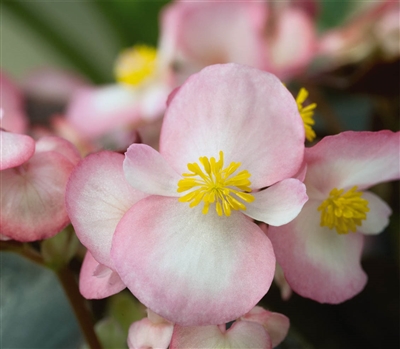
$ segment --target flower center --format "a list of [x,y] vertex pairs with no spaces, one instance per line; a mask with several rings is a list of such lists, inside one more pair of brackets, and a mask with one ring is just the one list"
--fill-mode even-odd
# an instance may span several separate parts
[[296,101],[301,118],[302,118],[305,129],[306,139],[310,142],[314,140],[316,136],[315,131],[311,128],[315,123],[313,117],[314,111],[317,105],[315,102],[304,107],[303,105],[307,98],[309,94],[305,88],[301,88],[296,98]]
[[349,231],[356,232],[356,226],[361,226],[363,221],[367,218],[366,214],[369,210],[367,200],[362,198],[362,192],[357,191],[357,186],[354,186],[353,188],[344,193],[344,189],[339,190],[335,188],[331,191],[328,198],[318,207],[318,211],[321,211],[321,219],[320,226],[326,226],[331,229],[335,228],[338,234],[347,234]]
[[115,71],[116,80],[121,83],[135,86],[139,85],[148,78],[153,75],[156,69],[157,57],[157,52],[155,48],[144,45],[136,45],[131,48],[124,50],[116,60],[114,72]]
[[196,163],[189,163],[187,166],[191,173],[184,173],[182,178],[178,183],[178,193],[189,191],[189,193],[179,198],[179,202],[191,202],[190,207],[197,206],[202,200],[204,204],[202,214],[207,214],[209,210],[209,206],[214,203],[216,204],[216,211],[219,216],[225,215],[230,216],[232,210],[246,210],[246,205],[241,201],[248,202],[254,201],[254,196],[248,193],[251,192],[249,177],[252,175],[246,170],[241,171],[235,175],[236,170],[240,167],[241,163],[232,162],[230,165],[223,169],[224,163],[224,154],[220,150],[218,162],[213,156],[209,159],[205,156],[199,158],[199,162],[203,165],[203,169]]

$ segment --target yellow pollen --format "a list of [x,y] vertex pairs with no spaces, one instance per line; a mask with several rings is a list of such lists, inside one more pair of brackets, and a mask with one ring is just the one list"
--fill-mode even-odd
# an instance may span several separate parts
[[356,226],[361,226],[363,221],[367,218],[366,212],[369,211],[367,200],[362,198],[362,192],[357,191],[357,186],[354,186],[353,188],[344,193],[344,189],[339,190],[335,188],[331,191],[328,198],[318,207],[318,211],[321,211],[321,219],[320,226],[326,226],[331,229],[335,228],[338,234],[347,234],[349,231],[356,232],[357,228]]
[[136,45],[131,48],[122,51],[116,61],[114,70],[117,81],[124,84],[137,86],[153,75],[156,69],[157,61],[157,52],[155,48],[144,45]]
[[305,88],[301,88],[296,98],[296,102],[298,107],[299,112],[303,121],[305,129],[306,139],[311,142],[316,138],[316,134],[312,127],[315,123],[313,119],[314,111],[318,104],[314,103],[310,104],[305,107],[303,105],[309,94]]
[[246,206],[242,201],[249,203],[254,201],[254,196],[250,194],[251,190],[249,177],[252,175],[246,170],[241,171],[235,174],[236,170],[240,167],[241,163],[237,163],[233,162],[224,169],[224,154],[220,150],[218,162],[214,157],[209,158],[200,156],[199,161],[204,169],[200,167],[198,163],[189,163],[187,166],[190,172],[182,175],[184,178],[179,181],[177,190],[179,193],[189,191],[187,194],[179,198],[179,202],[191,202],[190,207],[197,206],[200,202],[204,202],[203,214],[207,214],[209,210],[209,206],[214,203],[218,215],[230,216],[232,210],[246,210]]

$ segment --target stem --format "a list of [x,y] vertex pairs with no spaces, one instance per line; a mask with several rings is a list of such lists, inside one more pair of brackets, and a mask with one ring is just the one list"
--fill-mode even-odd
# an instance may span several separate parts
[[66,267],[65,267],[55,272],[71,304],[80,326],[87,343],[91,349],[100,349],[103,347],[100,343],[94,330],[93,322],[92,317],[83,298],[80,293],[74,276],[70,270]]
[[26,243],[22,243],[14,241],[0,241],[0,251],[10,252],[14,252],[19,254],[37,264],[42,265],[40,266],[45,266],[45,263],[40,253],[33,249],[30,245]]
[[65,57],[83,73],[87,75],[93,82],[98,83],[104,82],[106,80],[102,73],[91,64],[91,60],[88,59],[86,55],[77,50],[76,47],[67,40],[60,34],[56,32],[54,27],[45,22],[42,18],[30,10],[23,4],[17,1],[5,1],[1,3],[11,12],[23,22],[33,29],[54,48],[64,57]]

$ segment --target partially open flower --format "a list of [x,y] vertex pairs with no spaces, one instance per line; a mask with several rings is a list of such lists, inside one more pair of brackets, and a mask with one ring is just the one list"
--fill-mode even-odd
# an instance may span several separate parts
[[388,205],[372,192],[366,191],[369,187],[382,182],[399,179],[400,175],[399,156],[400,132],[381,131],[379,132],[345,132],[338,135],[325,138],[312,148],[306,149],[305,158],[307,169],[305,181],[309,198],[299,216],[290,223],[280,227],[269,227],[268,234],[273,243],[274,249],[287,281],[292,289],[301,295],[323,303],[340,303],[358,294],[366,284],[367,277],[361,266],[360,261],[364,238],[363,234],[379,234],[387,225],[391,210]]

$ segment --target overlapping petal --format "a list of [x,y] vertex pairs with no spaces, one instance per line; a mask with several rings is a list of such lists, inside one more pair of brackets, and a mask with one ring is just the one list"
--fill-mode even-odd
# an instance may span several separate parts
[[252,218],[266,223],[271,225],[278,226],[288,223],[296,217],[307,200],[306,189],[303,183],[296,179],[290,178],[291,179],[286,179],[260,192],[252,193],[255,199],[253,202],[246,204],[246,211],[243,212]]
[[68,213],[77,235],[81,242],[88,248],[95,259],[100,263],[112,268],[113,264],[110,260],[111,241],[116,227],[119,221],[132,205],[147,195],[134,189],[133,189],[125,179],[122,167],[124,157],[120,154],[105,151],[87,156],[76,168],[72,174],[67,186],[66,201]]
[[181,178],[160,154],[155,150],[149,146],[144,144],[133,144],[127,150],[123,166],[126,179],[133,187],[146,193],[155,195],[172,196],[180,196],[177,192],[177,183]]
[[80,155],[76,147],[74,146],[68,141],[62,138],[53,136],[46,136],[38,140],[36,144],[36,152],[44,152],[51,151],[58,152],[69,160],[72,164],[76,165],[81,159]]
[[134,295],[144,304],[166,319],[184,325],[220,324],[230,321],[249,311],[264,295],[268,290],[272,281],[275,268],[275,260],[273,250],[267,237],[256,225],[243,215],[235,211],[230,217],[218,217],[215,211],[203,216],[199,207],[190,208],[176,199],[157,196],[150,196],[137,203],[127,212],[118,225],[113,240],[112,255],[118,274]]
[[82,295],[87,299],[100,299],[108,297],[121,291],[126,287],[116,272],[103,265],[98,263],[93,257],[89,251],[87,251],[80,271],[79,280],[79,289]]
[[2,216],[1,225],[1,233],[13,239],[20,241],[33,241],[48,238],[56,234],[70,222],[65,207],[64,198],[67,180],[74,166],[67,158],[56,152],[37,152],[26,162],[20,166],[2,171],[1,207]]
[[363,234],[352,233],[341,235],[326,227],[320,227],[320,213],[317,209],[321,202],[310,199],[305,205],[298,217],[290,223],[278,228],[269,226],[268,235],[273,244],[278,263],[282,266],[288,283],[296,293],[319,302],[336,304],[351,298],[361,291],[365,285],[367,280],[366,273],[362,270],[360,260],[363,244]]
[[349,189],[356,185],[360,191],[361,190],[382,182],[399,179],[400,177],[400,132],[393,132],[385,130],[377,132],[344,132],[334,136],[326,137],[313,147],[306,150],[305,159],[308,165],[307,175],[305,182],[307,187],[314,188],[322,194],[321,198],[325,199],[333,188],[342,189],[342,188]]
[[197,162],[200,156],[218,157],[219,151],[224,151],[225,163],[241,162],[241,169],[248,170],[251,174],[252,187],[257,189],[271,185],[296,173],[301,164],[304,148],[304,128],[292,95],[274,75],[249,67],[232,64],[210,66],[190,77],[171,100],[165,116],[160,141],[160,152],[175,170],[180,174],[186,172],[188,163]]
[[32,157],[35,151],[35,141],[30,137],[26,135],[8,132],[0,130],[0,138],[1,150],[0,166],[0,170],[3,170],[21,165]]
[[383,231],[389,223],[389,217],[392,212],[391,208],[381,199],[376,195],[370,192],[364,192],[362,197],[368,201],[368,206],[369,210],[367,213],[367,219],[362,221],[362,226],[358,228],[358,231],[365,234],[377,234]]

